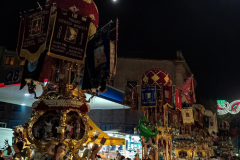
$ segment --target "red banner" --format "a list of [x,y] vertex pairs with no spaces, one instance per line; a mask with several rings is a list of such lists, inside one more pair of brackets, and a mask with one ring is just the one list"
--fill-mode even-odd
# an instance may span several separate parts
[[176,109],[182,110],[181,109],[181,92],[179,91],[177,87],[175,87],[175,94],[176,92],[175,99],[175,105]]
[[193,80],[193,76],[192,76],[182,85],[181,89],[188,101],[188,105],[189,103],[190,105],[196,102],[194,88]]

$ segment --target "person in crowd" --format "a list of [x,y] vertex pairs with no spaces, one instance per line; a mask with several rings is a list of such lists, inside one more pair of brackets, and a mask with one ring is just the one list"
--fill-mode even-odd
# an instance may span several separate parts
[[[57,144],[59,145],[53,145],[49,147],[48,152],[49,155],[53,156],[51,160],[66,160],[67,158],[67,156],[65,154],[66,145],[62,143]],[[54,153],[53,151],[54,148]]]
[[148,155],[149,154],[145,154],[144,160],[151,160]]
[[218,156],[217,159],[220,160],[221,160],[221,157]]
[[13,147],[15,153],[13,157],[15,159],[22,159],[22,155],[21,151],[23,150],[24,142],[22,141],[16,142],[16,139],[15,141],[12,147]]
[[117,160],[121,155],[119,151],[116,151],[117,156],[116,157]]
[[118,160],[124,160],[125,158],[125,156],[119,156]]
[[134,160],[139,160],[139,154],[138,153],[136,154],[135,155],[133,159]]
[[0,149],[0,160],[4,160],[3,153],[2,149],[1,151]]

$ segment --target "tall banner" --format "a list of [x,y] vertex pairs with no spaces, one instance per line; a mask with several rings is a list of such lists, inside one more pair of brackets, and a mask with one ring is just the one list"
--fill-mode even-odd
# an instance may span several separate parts
[[61,59],[78,63],[84,63],[85,55],[86,48],[88,40],[88,35],[91,19],[80,15],[71,16],[74,14],[71,12],[67,11],[60,9],[62,8],[57,8],[57,12],[56,19],[54,23],[53,30],[48,53],[50,56]]
[[115,47],[115,43],[116,42],[112,41],[110,43],[110,75],[111,77],[115,75],[116,73],[116,59],[117,57],[115,48],[116,46]]
[[156,86],[142,86],[141,89],[141,106],[144,107],[156,107]]
[[170,122],[172,126],[176,126],[181,124],[180,123],[181,120],[179,112],[181,111],[177,110],[170,110]]
[[44,59],[43,65],[44,64],[42,67],[38,81],[40,82],[44,82],[44,79],[47,79],[51,81],[52,76],[54,71],[52,67],[53,67],[54,62],[54,58],[50,56],[46,55]]
[[188,109],[182,109],[181,112],[183,120],[183,124],[186,125],[190,125],[194,124],[193,112],[192,108]]
[[[89,41],[87,51],[87,62],[85,66],[85,69],[89,72],[84,74],[85,77],[87,73],[88,74],[90,81],[90,85],[85,85],[89,82],[83,81],[83,89],[90,89],[94,88],[95,89],[99,89],[100,92],[104,92],[106,89],[106,81],[109,80],[110,76],[110,41],[109,36],[110,30],[110,26],[106,26],[104,30],[99,33],[98,33]],[[88,88],[85,87],[89,86],[88,87]]]
[[214,113],[209,119],[209,127],[208,132],[209,130],[209,134],[212,134],[213,131],[215,134],[218,132],[218,128],[217,121],[216,113]]
[[137,87],[133,87],[132,91],[131,89],[132,98],[131,105],[131,109],[136,110],[138,110],[138,98]]
[[18,35],[18,39],[16,51],[19,58],[19,59],[24,60],[25,58],[20,56],[20,55],[22,44],[24,31],[25,17],[26,16],[22,15],[20,21],[19,30]]
[[209,117],[207,116],[203,116],[203,123],[204,127],[208,129],[209,127]]
[[172,106],[172,86],[166,86],[168,85],[165,86],[164,84],[163,89],[163,105],[167,104],[167,102],[170,106],[171,108]]
[[193,76],[192,76],[182,85],[181,89],[185,96],[187,100],[189,105],[190,105],[196,102],[195,95],[193,80]]
[[180,110],[181,112],[181,104],[182,106],[181,97],[181,92],[177,89],[179,88],[175,87],[175,105],[176,109]]
[[[33,62],[26,60],[25,63],[24,69],[23,71],[21,83],[20,90],[26,85],[26,83],[25,79],[31,79],[35,81],[38,81],[40,76],[41,70],[42,72],[42,67],[43,67],[46,55],[47,50],[46,52],[45,50],[45,52],[41,54],[39,58],[35,61]],[[53,68],[48,69],[51,71],[52,69]]]
[[21,57],[23,57],[29,61],[34,62],[39,58],[46,48],[47,39],[50,13],[51,6],[43,10],[39,9],[32,11],[29,12],[25,14],[24,23],[24,31],[23,35],[22,46],[20,41],[21,39],[21,34],[22,28],[21,30],[22,25],[20,28],[19,40],[18,49],[21,44],[20,58]]

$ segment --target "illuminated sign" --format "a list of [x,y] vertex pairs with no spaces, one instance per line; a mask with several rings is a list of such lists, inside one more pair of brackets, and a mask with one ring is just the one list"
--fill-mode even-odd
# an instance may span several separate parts
[[232,114],[236,114],[240,112],[240,106],[239,108],[240,102],[240,100],[236,100],[230,103],[224,100],[217,100],[217,111],[219,115],[223,115],[228,113]]

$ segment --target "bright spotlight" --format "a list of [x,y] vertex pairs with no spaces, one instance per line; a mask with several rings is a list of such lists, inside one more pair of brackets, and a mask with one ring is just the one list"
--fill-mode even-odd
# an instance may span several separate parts
[[30,94],[26,93],[27,94],[23,94],[26,96],[30,96]]
[[113,0],[115,2],[118,0]]
[[20,105],[25,106],[27,104],[22,104]]

